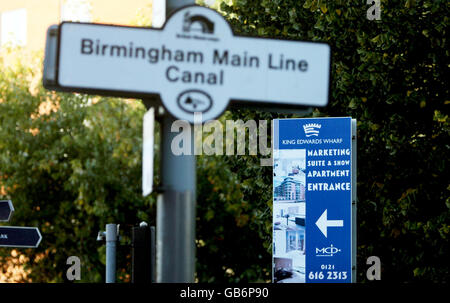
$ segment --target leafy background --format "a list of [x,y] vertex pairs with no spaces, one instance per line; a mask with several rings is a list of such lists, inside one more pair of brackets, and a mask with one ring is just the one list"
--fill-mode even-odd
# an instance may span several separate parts
[[[380,256],[382,264],[382,281],[409,282],[426,281],[445,282],[449,274],[448,249],[450,190],[448,171],[449,138],[448,96],[449,62],[448,31],[449,1],[381,1],[381,21],[368,21],[366,15],[369,5],[364,1],[264,0],[216,1],[214,6],[229,20],[236,34],[327,42],[332,50],[330,102],[326,108],[314,109],[310,116],[351,116],[358,120],[358,282],[365,282],[366,258],[372,255]],[[16,210],[11,225],[39,226],[44,238],[38,249],[0,250],[0,269],[6,274],[6,266],[15,260],[29,270],[19,281],[46,282],[65,282],[66,258],[72,255],[80,256],[82,264],[82,282],[104,282],[104,245],[95,241],[97,232],[110,222],[121,223],[123,237],[118,255],[119,281],[130,282],[129,228],[144,220],[155,226],[155,194],[143,199],[141,192],[142,117],[146,110],[140,101],[51,92],[41,86],[42,53],[25,65],[23,59],[10,66],[1,61],[0,83],[0,199],[12,199]],[[260,167],[260,156],[204,156],[197,156],[197,280],[201,282],[262,282],[271,280],[271,167]],[[232,108],[220,119],[264,120],[295,115]],[[160,138],[157,127],[155,143]],[[155,174],[159,171],[157,158]]]

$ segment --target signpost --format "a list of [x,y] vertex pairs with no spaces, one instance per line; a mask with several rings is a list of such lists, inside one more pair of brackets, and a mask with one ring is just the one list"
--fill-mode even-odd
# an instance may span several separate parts
[[349,118],[313,118],[309,119],[284,119],[274,120],[274,136],[273,140],[274,156],[274,205],[273,217],[274,235],[274,281],[317,283],[354,282],[356,278],[356,128],[356,120]]
[[216,118],[221,115],[231,102],[271,106],[325,106],[328,102],[330,59],[330,46],[323,43],[235,36],[227,21],[216,11],[201,6],[188,6],[174,12],[161,29],[85,23],[63,22],[58,28],[58,42],[53,47],[55,58],[47,58],[47,66],[53,66],[55,73],[44,72],[44,87],[58,90],[140,98],[159,96],[165,108],[176,118],[194,122],[194,112],[201,112],[204,121]]
[[150,108],[146,113],[143,118],[143,140],[142,163],[142,186],[143,196],[147,196],[149,194],[153,191],[153,164],[154,158],[153,154],[154,140],[154,108]]
[[12,203],[11,200],[0,200],[0,222],[8,222],[11,218],[14,212],[14,208]]
[[27,227],[5,226],[0,226],[0,247],[10,247],[33,248],[37,248],[42,240],[42,237],[37,227]]
[[[37,248],[42,239],[42,237],[37,227],[29,227],[7,226],[0,226],[0,247],[12,247],[33,248]],[[7,222],[11,219],[12,213],[14,212],[14,208],[11,200],[0,200],[0,221]]]
[[[274,110],[285,108],[296,112],[303,107],[317,107],[326,106],[328,102],[330,69],[330,46],[325,43],[246,37],[234,35],[228,22],[216,11],[200,6],[181,6],[195,1],[187,0],[183,1],[167,0],[167,12],[172,13],[161,29],[86,23],[64,22],[57,26],[52,26],[48,29],[44,65],[43,82],[46,89],[123,97],[142,98],[147,108],[163,105],[166,113],[157,117],[161,125],[161,181],[157,206],[157,282],[194,282],[195,261],[195,204],[196,192],[195,155],[175,156],[171,150],[171,143],[175,135],[170,129],[177,118],[192,123],[201,123],[218,117],[231,105],[249,106]],[[144,161],[143,195],[151,193],[151,164]],[[194,113],[201,113],[201,121],[194,120]],[[191,133],[192,145],[194,137]],[[149,149],[146,145],[144,153]]]

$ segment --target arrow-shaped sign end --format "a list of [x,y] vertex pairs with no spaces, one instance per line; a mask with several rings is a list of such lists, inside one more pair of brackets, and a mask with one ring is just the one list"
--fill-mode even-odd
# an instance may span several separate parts
[[36,248],[38,247],[41,242],[43,238],[41,233],[40,232],[39,228],[36,227],[36,229],[39,239],[36,244],[35,247]]
[[324,235],[326,238],[327,236],[327,209],[325,209],[325,210],[315,223],[319,229]]
[[6,222],[10,221],[12,216],[14,212],[14,207],[11,200],[0,200],[0,222]]

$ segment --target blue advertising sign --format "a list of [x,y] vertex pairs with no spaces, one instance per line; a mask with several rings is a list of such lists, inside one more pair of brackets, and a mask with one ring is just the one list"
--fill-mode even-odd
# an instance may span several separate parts
[[348,117],[338,118],[283,119],[274,120],[273,153],[273,279],[275,283],[350,283],[352,279],[352,119]]

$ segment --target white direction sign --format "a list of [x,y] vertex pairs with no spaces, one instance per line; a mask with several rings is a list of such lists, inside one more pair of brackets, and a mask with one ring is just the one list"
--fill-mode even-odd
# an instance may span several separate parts
[[226,109],[230,101],[293,106],[324,106],[328,104],[330,64],[330,46],[325,43],[308,42],[235,36],[226,20],[216,11],[201,6],[187,6],[175,12],[167,21],[162,29],[118,26],[98,24],[63,22],[59,27],[59,35],[56,83],[54,87],[64,90],[122,96],[139,97],[159,95],[166,109],[177,118],[194,122],[194,112],[200,112],[204,121],[216,118]]

